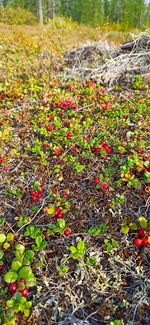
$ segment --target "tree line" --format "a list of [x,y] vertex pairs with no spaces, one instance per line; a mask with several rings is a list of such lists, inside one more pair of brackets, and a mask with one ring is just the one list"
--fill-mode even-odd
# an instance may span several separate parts
[[124,29],[129,28],[146,28],[150,26],[150,1],[140,0],[0,0],[0,5],[6,7],[20,7],[26,9],[30,11],[34,14],[38,16],[40,23],[47,22],[49,18],[54,19],[56,15],[62,15],[70,18],[80,23],[88,24],[94,26],[102,25],[107,23],[112,24],[120,24]]

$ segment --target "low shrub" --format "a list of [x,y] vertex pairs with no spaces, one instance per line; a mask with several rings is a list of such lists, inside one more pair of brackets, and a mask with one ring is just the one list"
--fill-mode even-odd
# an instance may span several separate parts
[[2,23],[10,25],[24,25],[22,24],[31,25],[35,25],[37,22],[37,20],[35,16],[30,12],[25,10],[18,7],[16,11],[16,8],[0,8],[0,23]]

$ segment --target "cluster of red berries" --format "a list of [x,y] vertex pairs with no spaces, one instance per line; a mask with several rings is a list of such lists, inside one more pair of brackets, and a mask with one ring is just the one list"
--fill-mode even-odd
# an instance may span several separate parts
[[91,152],[94,153],[99,153],[103,150],[106,151],[107,154],[110,154],[111,153],[111,149],[106,143],[102,142],[98,143],[101,145],[98,147],[91,147]]
[[[14,294],[15,294],[17,290],[23,295],[21,296],[25,298],[27,297],[29,293],[29,289],[26,286],[26,281],[23,279],[22,279],[18,282],[20,283],[14,282],[10,283],[8,287],[9,293],[13,295]],[[19,285],[21,285],[22,289],[19,289]]]
[[[0,160],[0,165],[1,165],[5,162],[5,158],[3,157],[1,157]],[[8,165],[4,165],[3,168],[4,171],[8,171]]]
[[53,217],[57,219],[63,218],[62,207],[57,207],[55,208],[55,212],[53,216]]
[[4,93],[0,93],[0,100],[4,100],[6,98],[12,98],[12,94],[8,93],[2,94]]
[[137,152],[139,154],[146,153],[146,150],[144,149],[138,149]]
[[107,104],[104,104],[100,107],[104,110],[107,110],[111,108],[111,104],[109,103],[105,103]]
[[75,104],[70,101],[71,100],[67,100],[65,101],[57,103],[59,104],[53,103],[51,103],[51,108],[56,109],[54,108],[59,108],[63,110],[66,110],[72,108],[70,109],[75,109],[80,108]]
[[3,157],[1,157],[0,160],[0,164],[4,163],[5,162],[5,158]]
[[[55,212],[56,213],[52,216],[57,219],[63,218],[62,207],[56,207]],[[69,235],[70,237],[71,231],[70,229],[69,229],[65,229],[64,232],[64,236],[68,237]]]
[[[54,218],[59,219],[63,218],[62,207],[56,207],[55,210],[55,212],[53,216]],[[65,229],[64,232],[64,236],[68,237],[69,235],[70,237],[71,231],[70,229],[69,229]]]
[[44,184],[40,183],[40,189],[38,191],[34,190],[33,189],[30,193],[30,196],[32,201],[35,202],[41,199],[43,194],[43,185]]
[[149,244],[148,237],[146,234],[146,231],[145,230],[141,228],[138,232],[138,238],[135,238],[134,241],[134,245],[139,248],[143,246],[147,246]]
[[[109,185],[107,183],[103,183],[100,188],[101,190],[105,191],[109,189]],[[99,178],[95,178],[93,181],[94,184],[97,185],[100,183],[100,179]]]

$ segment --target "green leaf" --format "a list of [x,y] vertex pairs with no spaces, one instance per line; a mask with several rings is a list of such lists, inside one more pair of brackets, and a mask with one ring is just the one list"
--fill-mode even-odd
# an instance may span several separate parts
[[42,241],[39,246],[32,245],[32,249],[36,251],[38,251],[42,250],[46,247],[47,243],[44,241]]
[[21,293],[17,291],[14,295],[13,298],[14,300],[15,298],[15,304],[19,304],[18,303],[20,304],[23,298],[22,299],[22,294]]
[[117,248],[119,246],[118,242],[112,239],[112,244],[113,248]]
[[77,245],[77,249],[80,251],[84,251],[85,247],[85,245],[84,241],[79,241]]
[[68,267],[64,265],[60,265],[59,270],[58,268],[59,274],[60,275],[66,275],[67,273],[69,268]]
[[37,246],[41,246],[40,245],[42,241],[42,236],[37,236],[35,240]]
[[40,250],[44,249],[46,247],[47,243],[48,242],[42,241],[42,243],[40,245]]
[[0,259],[2,259],[4,255],[3,251],[0,251]]
[[7,300],[6,305],[11,308],[14,306],[14,300],[12,298],[11,300]]
[[72,254],[73,252],[73,254],[77,252],[77,251],[76,247],[72,246],[69,247],[69,248],[71,252]]
[[3,244],[4,243],[6,239],[6,235],[2,233],[0,233],[0,244]]
[[30,313],[29,309],[24,309],[24,315],[25,317],[29,317]]
[[6,273],[4,277],[4,281],[7,283],[11,283],[16,281],[18,278],[18,274],[17,273],[13,271],[10,271]]
[[64,229],[66,224],[64,219],[59,219],[58,222],[60,228],[63,229]]
[[123,225],[121,228],[121,233],[125,235],[129,232],[129,227],[127,225]]
[[3,248],[6,250],[10,248],[10,244],[7,242],[6,241],[3,245]]
[[28,309],[32,306],[32,302],[28,301],[26,301],[25,306],[26,309]]
[[25,250],[25,246],[21,244],[17,244],[15,248],[18,252],[19,250],[20,255],[23,255]]
[[130,223],[129,226],[129,228],[133,230],[137,230],[137,228],[138,228],[136,223]]
[[19,276],[20,280],[22,277],[26,282],[28,287],[30,287],[35,286],[36,282],[36,279],[34,275],[30,266],[23,266],[19,271]]
[[20,269],[21,265],[21,264],[18,260],[14,260],[11,265],[12,270],[14,271],[18,271]]
[[88,260],[87,258],[86,265],[91,266],[96,266],[97,264],[97,262],[95,258],[89,258]]
[[79,252],[75,252],[77,253],[72,254],[72,258],[75,259],[79,259],[81,256]]
[[32,250],[29,250],[25,251],[24,257],[24,261],[25,259],[28,260],[32,260],[34,257],[34,252]]
[[146,229],[148,225],[148,221],[147,220],[145,217],[141,217],[140,216],[139,221],[141,228]]
[[14,234],[12,233],[8,233],[7,236],[7,240],[8,242],[13,241],[14,241]]
[[83,165],[77,164],[77,166],[76,164],[74,168],[76,172],[79,173],[83,171],[84,167]]
[[106,248],[107,252],[111,252],[113,248],[112,245],[108,244],[107,244]]

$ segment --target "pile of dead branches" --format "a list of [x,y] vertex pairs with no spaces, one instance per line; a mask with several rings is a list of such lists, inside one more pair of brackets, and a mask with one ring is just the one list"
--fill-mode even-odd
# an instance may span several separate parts
[[117,84],[127,84],[131,82],[135,76],[139,75],[143,77],[147,83],[150,83],[150,34],[146,36],[143,32],[143,34],[135,38],[132,34],[133,40],[122,45],[118,51],[113,46],[109,45],[106,41],[96,44],[87,44],[80,47],[69,52],[65,56],[65,67],[63,70],[63,75],[65,79],[79,79],[83,80],[88,79],[95,81],[101,84],[105,84],[111,86]]

